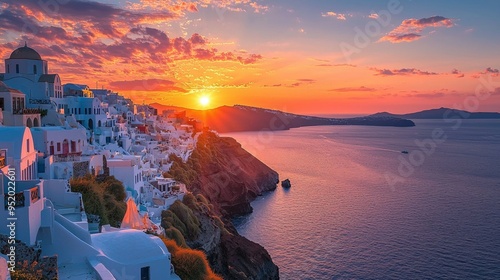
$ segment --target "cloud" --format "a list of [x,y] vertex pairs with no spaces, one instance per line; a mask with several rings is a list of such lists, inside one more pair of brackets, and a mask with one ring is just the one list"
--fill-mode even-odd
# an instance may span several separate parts
[[323,63],[321,63],[314,66],[323,67],[353,67],[353,68],[357,67],[356,65],[352,64],[345,64],[347,63],[339,64]]
[[489,67],[487,67],[484,71],[480,71],[469,76],[475,79],[479,79],[481,76],[485,75],[489,75],[495,77],[496,77],[500,76],[500,70],[495,68]]
[[431,98],[429,99],[440,98],[445,96],[448,95],[442,92],[437,92],[433,93],[419,93],[406,95],[406,97],[423,98]]
[[495,68],[489,67],[488,66],[485,70],[480,72],[476,74],[471,75],[472,78],[476,78],[476,79],[481,77],[481,75],[490,75],[494,77],[496,77],[500,76],[500,70]]
[[410,34],[389,34],[385,36],[380,40],[385,41],[389,41],[393,43],[408,42],[414,41],[420,39],[421,35],[413,33],[408,33]]
[[176,83],[172,81],[168,80],[160,79],[143,79],[141,80],[115,81],[109,83],[110,86],[117,90],[136,91],[167,91],[188,92],[182,88],[175,85]]
[[377,90],[374,88],[373,88],[362,86],[358,87],[351,87],[337,88],[328,90],[328,91],[337,92],[372,92]]
[[371,70],[373,70],[377,73],[374,75],[385,76],[398,76],[421,75],[425,76],[434,75],[438,75],[440,74],[434,72],[424,71],[418,69],[412,68],[405,68],[392,70],[386,69],[371,68]]
[[443,27],[449,28],[455,25],[452,19],[447,18],[442,16],[433,16],[433,17],[418,19],[409,19],[403,20],[401,24],[393,30],[386,35],[380,38],[379,42],[386,41],[393,43],[410,42],[418,40],[423,37],[422,33],[424,29],[434,27],[434,28]]
[[465,73],[464,75],[460,70],[456,69],[453,69],[451,72],[451,74],[456,75],[457,78],[461,78],[465,77]]
[[295,82],[287,84],[281,84],[283,83],[278,84],[264,85],[264,87],[290,87],[295,88],[293,87],[298,87],[315,83],[316,81],[315,79],[305,78],[298,78],[300,79],[296,79]]
[[[30,0],[17,1],[11,0],[4,0],[4,9],[0,10],[0,54],[8,54],[18,47],[20,41],[28,41],[29,46],[37,50],[43,58],[51,62],[51,69],[56,73],[65,74],[65,77],[82,80],[96,80],[96,73],[103,84],[117,76],[130,75],[136,78],[140,76],[155,75],[163,78],[166,74],[175,75],[170,67],[177,61],[198,60],[217,62],[235,62],[243,65],[256,63],[263,58],[260,54],[245,53],[233,51],[221,52],[212,46],[209,39],[197,33],[181,37],[169,37],[167,33],[157,28],[150,27],[162,22],[166,23],[179,18],[178,11],[147,11],[139,9],[125,9],[103,3],[91,1],[72,0],[50,8],[58,11],[40,8],[44,1]],[[176,8],[193,11],[193,5],[183,5]]]
[[347,18],[348,17],[353,17],[351,16],[353,15],[349,14],[338,13],[331,11],[328,12],[320,14],[323,16],[321,17],[333,17],[339,20],[344,20],[344,22]]
[[237,12],[245,12],[252,11],[255,13],[264,13],[269,10],[269,6],[261,4],[254,0],[193,0],[188,2],[167,0],[162,1],[154,0],[140,0],[139,3],[129,3],[129,7],[132,9],[139,10],[147,9],[152,10],[165,10],[170,11],[175,10],[181,12],[186,11],[193,12],[197,12],[199,7],[205,8],[212,7],[217,8],[222,13],[226,11]]
[[485,73],[489,73],[498,74],[500,71],[498,69],[494,69],[490,67],[488,67],[487,69],[486,67]]
[[368,17],[368,18],[377,19],[379,18],[379,15],[376,13],[371,13]]

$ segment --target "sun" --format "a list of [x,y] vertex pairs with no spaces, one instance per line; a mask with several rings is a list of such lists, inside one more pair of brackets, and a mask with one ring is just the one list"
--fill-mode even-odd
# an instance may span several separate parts
[[203,107],[207,107],[210,103],[210,98],[207,96],[201,96],[199,99],[200,106],[201,104]]

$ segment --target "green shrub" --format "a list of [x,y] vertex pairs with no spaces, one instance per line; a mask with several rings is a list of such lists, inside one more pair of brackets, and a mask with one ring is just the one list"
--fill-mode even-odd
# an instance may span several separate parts
[[162,219],[161,226],[164,228],[168,228],[173,227],[177,229],[181,232],[183,236],[187,236],[187,229],[185,224],[170,210],[167,210],[162,212]]
[[177,228],[173,227],[169,227],[169,228],[165,230],[165,236],[169,239],[174,240],[178,246],[186,248],[187,246],[185,239],[183,235]]
[[200,223],[198,219],[190,208],[179,201],[176,201],[170,206],[169,211],[173,212],[186,227],[186,235],[183,236],[187,237],[190,241],[196,239],[200,232]]
[[197,204],[197,200],[195,196],[191,193],[187,193],[184,197],[182,202],[191,209],[193,210],[197,210],[199,209]]
[[109,224],[114,227],[118,227],[123,219],[126,211],[126,202],[125,204],[126,193],[123,184],[112,176],[101,177],[98,181],[94,176],[89,175],[84,177],[73,179],[70,182],[71,187],[73,192],[78,192],[82,193],[82,199],[86,213],[90,214],[97,215],[101,218],[100,225]]

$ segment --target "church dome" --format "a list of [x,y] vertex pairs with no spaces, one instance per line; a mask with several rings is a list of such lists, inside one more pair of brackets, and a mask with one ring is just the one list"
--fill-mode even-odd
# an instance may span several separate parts
[[38,52],[31,48],[29,48],[25,43],[25,46],[23,47],[17,48],[19,49],[14,50],[10,56],[10,59],[23,59],[38,60],[42,60],[41,56],[40,55]]

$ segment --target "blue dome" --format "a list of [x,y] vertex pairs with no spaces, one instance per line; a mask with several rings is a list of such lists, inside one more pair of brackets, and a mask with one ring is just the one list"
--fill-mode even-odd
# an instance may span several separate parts
[[23,59],[38,60],[42,60],[42,59],[39,53],[33,49],[29,47],[28,48],[26,44],[25,45],[24,47],[17,48],[19,49],[14,50],[10,56],[10,59]]

